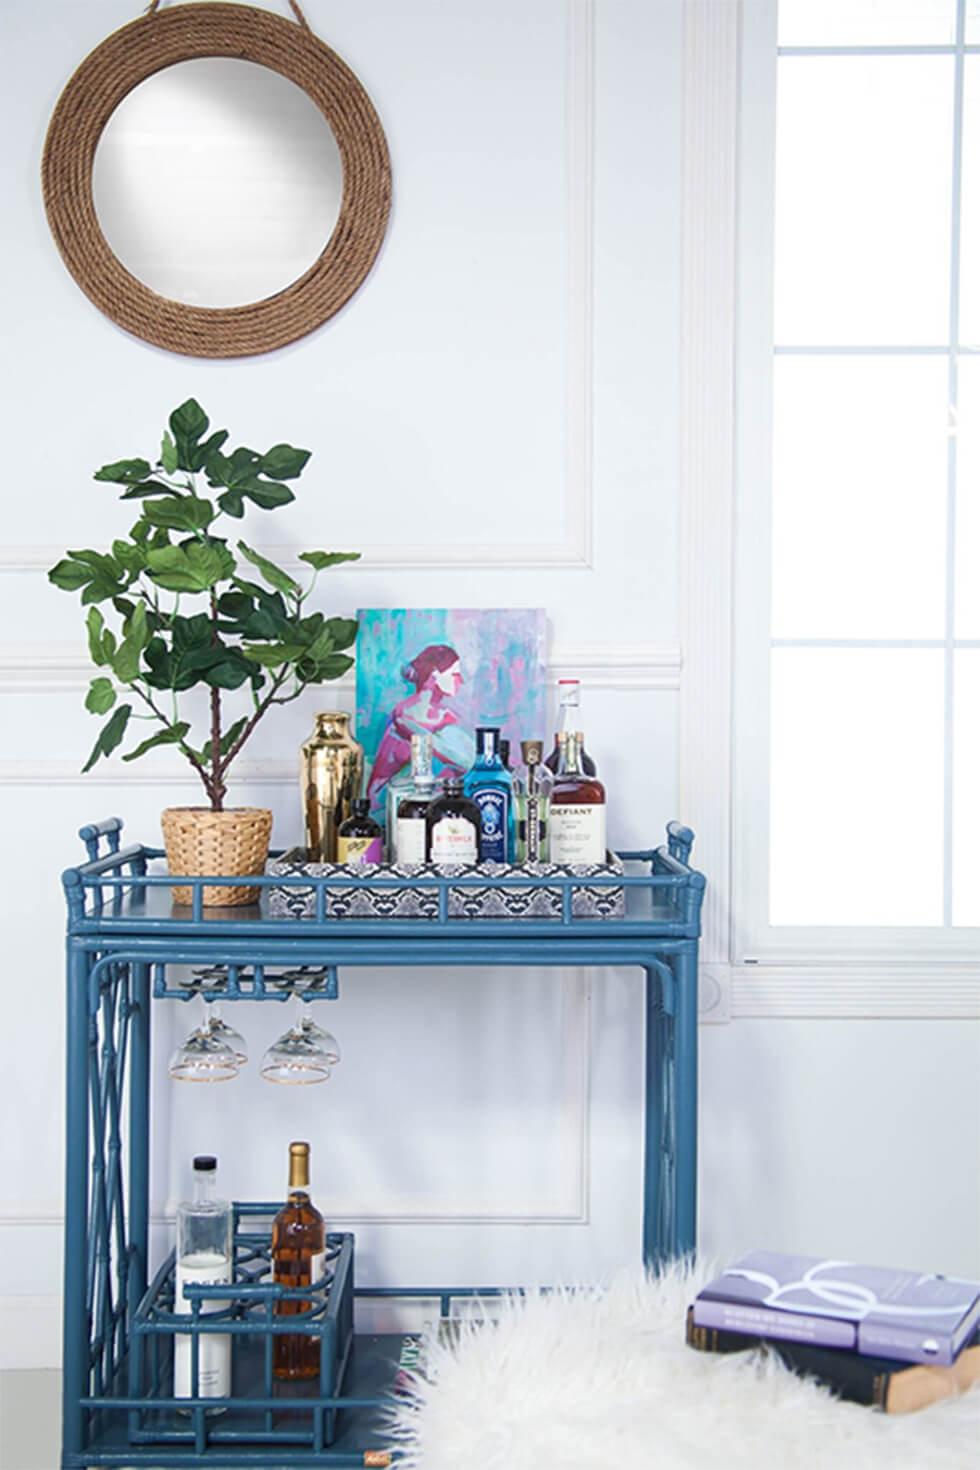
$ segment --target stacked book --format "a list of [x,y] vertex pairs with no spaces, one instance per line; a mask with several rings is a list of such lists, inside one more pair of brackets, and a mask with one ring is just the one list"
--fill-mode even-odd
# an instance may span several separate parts
[[754,1252],[744,1256],[701,1290],[687,1313],[687,1343],[706,1352],[731,1353],[760,1347],[778,1356],[791,1370],[822,1382],[843,1399],[895,1413],[914,1411],[980,1383],[980,1284],[955,1278],[774,1253]]

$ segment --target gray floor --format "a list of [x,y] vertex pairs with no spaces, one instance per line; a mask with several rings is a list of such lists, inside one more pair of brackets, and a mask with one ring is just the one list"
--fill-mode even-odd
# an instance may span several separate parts
[[0,1371],[0,1470],[58,1470],[60,1455],[60,1401],[61,1373],[53,1370]]

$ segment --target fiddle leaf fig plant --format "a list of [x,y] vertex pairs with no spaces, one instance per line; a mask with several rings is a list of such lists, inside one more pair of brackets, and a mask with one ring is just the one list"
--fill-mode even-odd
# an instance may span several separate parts
[[[287,481],[298,479],[311,457],[307,450],[279,443],[263,454],[243,446],[226,453],[228,430],[210,432],[210,420],[196,400],[190,399],[171,413],[157,460],[128,458],[101,467],[93,478],[121,487],[120,500],[138,502],[138,516],[127,536],[113,541],[109,551],[72,550],[47,573],[56,587],[80,594],[87,613],[88,650],[99,672],[89,686],[84,705],[92,714],[107,716],[83,771],[133,737],[137,741],[121,758],[132,762],[158,746],[174,745],[199,775],[213,811],[222,811],[230,767],[268,710],[298,698],[308,687],[339,678],[351,668],[357,620],[308,610],[318,573],[359,558],[359,552],[308,551],[298,557],[310,570],[304,583],[231,533],[249,505],[270,512],[295,500]],[[207,691],[208,731],[203,743],[181,713],[180,697],[200,685]],[[229,722],[223,699],[236,690],[246,709]]]

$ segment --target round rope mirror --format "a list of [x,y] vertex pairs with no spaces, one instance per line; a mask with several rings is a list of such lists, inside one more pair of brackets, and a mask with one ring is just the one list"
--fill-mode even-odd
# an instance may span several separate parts
[[[352,297],[368,274],[381,246],[390,210],[391,178],[388,150],[382,125],[362,85],[343,61],[311,32],[295,0],[289,0],[296,22],[251,7],[224,3],[194,3],[160,11],[156,0],[149,13],[109,36],[82,62],[59,98],[48,129],[42,164],[43,191],[49,225],[64,262],[77,283],[100,310],[131,333],[164,349],[196,357],[227,358],[260,354],[291,343],[324,323]],[[303,90],[323,116],[336,140],[342,168],[342,192],[335,227],[319,257],[300,277],[274,295],[241,305],[213,308],[191,305],[157,294],[128,270],[111,250],[99,221],[92,190],[96,150],[111,116],[131,91],[156,73],[183,62],[221,56],[266,66]]]

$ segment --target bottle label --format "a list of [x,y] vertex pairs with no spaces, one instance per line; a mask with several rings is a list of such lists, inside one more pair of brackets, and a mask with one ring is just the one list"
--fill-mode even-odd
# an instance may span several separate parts
[[[230,1396],[231,1388],[231,1335],[200,1333],[198,1337],[198,1397],[214,1398]],[[183,1296],[184,1284],[206,1285],[231,1283],[231,1260],[219,1254],[199,1252],[185,1257],[177,1262],[175,1286],[175,1312],[179,1315],[190,1315],[193,1304]],[[193,1397],[192,1371],[193,1361],[191,1334],[175,1334],[174,1370],[174,1397]],[[231,1302],[206,1299],[200,1305],[201,1315],[228,1309]]]
[[399,818],[396,825],[396,842],[395,859],[398,864],[423,864],[426,859],[426,823],[424,818]]
[[606,805],[581,804],[553,804],[550,813],[550,858],[552,862],[570,864],[603,863],[606,858]]
[[545,837],[545,825],[542,819],[542,804],[539,796],[532,794],[527,796],[524,838],[526,861],[536,862],[541,860]]
[[477,805],[480,811],[481,826],[479,842],[480,861],[506,863],[508,859],[507,847],[508,803],[506,793],[497,786],[482,788],[474,788],[470,797]]
[[447,815],[439,819],[432,828],[431,860],[435,863],[477,863],[478,853],[476,828],[466,817]]
[[338,841],[338,863],[352,865],[383,862],[381,836],[339,836]]

